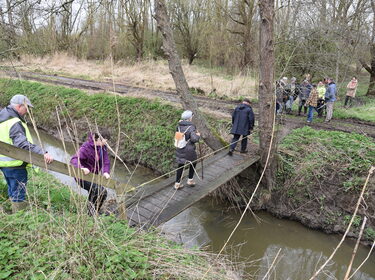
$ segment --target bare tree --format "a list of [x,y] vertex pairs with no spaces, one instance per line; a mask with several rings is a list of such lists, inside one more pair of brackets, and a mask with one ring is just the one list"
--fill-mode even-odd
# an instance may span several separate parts
[[373,14],[372,33],[370,44],[371,63],[370,67],[364,60],[360,59],[360,61],[363,67],[369,72],[370,76],[369,86],[366,95],[369,96],[375,97],[375,0],[371,0],[371,5]]
[[180,95],[184,109],[191,109],[195,114],[196,122],[197,127],[201,133],[202,137],[209,147],[215,150],[221,148],[222,146],[221,142],[214,135],[211,131],[204,116],[201,113],[193,97],[189,91],[189,89],[181,64],[179,56],[177,52],[171,27],[164,0],[155,0],[155,18],[163,38],[163,49],[168,59],[170,71],[175,83],[177,92]]
[[[260,0],[259,4],[260,10],[260,66],[259,89],[258,100],[259,98],[259,116],[260,138],[261,163],[266,170],[265,174],[266,182],[269,190],[271,190],[274,184],[275,176],[275,168],[273,168],[273,163],[275,147],[275,141],[273,141],[273,127],[275,111],[275,97],[273,85],[274,77],[274,29],[274,0]],[[268,159],[268,165],[266,165]]]

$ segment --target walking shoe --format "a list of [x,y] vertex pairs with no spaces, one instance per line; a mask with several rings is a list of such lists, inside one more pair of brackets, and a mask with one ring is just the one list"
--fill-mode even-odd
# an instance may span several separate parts
[[310,123],[312,122],[308,120],[305,122]]
[[242,150],[239,152],[243,154],[248,153],[248,150]]
[[179,189],[183,188],[183,184],[181,183],[177,183],[177,181],[174,185],[174,189],[178,190]]
[[233,156],[233,150],[229,150],[228,154],[229,156]]
[[190,187],[194,187],[196,184],[193,179],[188,179],[187,181],[187,185]]

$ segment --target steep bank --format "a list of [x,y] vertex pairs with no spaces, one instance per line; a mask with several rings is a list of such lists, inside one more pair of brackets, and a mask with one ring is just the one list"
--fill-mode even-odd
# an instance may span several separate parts
[[142,98],[126,97],[119,97],[109,94],[99,94],[89,95],[79,90],[20,80],[12,80],[0,79],[0,106],[6,106],[13,94],[26,94],[34,105],[33,115],[38,126],[55,135],[61,125],[65,139],[71,141],[77,140],[82,141],[90,130],[95,129],[96,123],[99,128],[108,128],[113,136],[110,144],[114,150],[118,136],[118,128],[122,132],[119,136],[119,156],[131,163],[139,163],[162,173],[172,169],[174,157],[174,149],[172,143],[175,127],[182,111],[168,105]]
[[[28,186],[28,199],[32,206],[30,211],[9,215],[0,211],[0,279],[178,279],[237,279],[229,262],[223,258],[216,259],[215,255],[197,250],[188,250],[179,245],[168,241],[158,232],[147,232],[128,227],[127,221],[121,221],[112,216],[108,217],[101,216],[94,219],[86,215],[85,199],[71,192],[70,188],[59,183],[52,175],[42,172],[29,172],[30,179]],[[0,172],[0,205],[6,212],[10,212],[10,203],[7,197],[5,181]]]
[[[296,220],[309,227],[331,233],[343,233],[348,225],[368,173],[371,166],[375,164],[375,144],[372,139],[359,134],[330,131],[315,130],[307,126],[295,130],[285,138],[279,147],[279,166],[276,185],[270,194],[264,190],[258,193],[257,200],[254,204],[254,209],[264,209],[279,217]],[[373,175],[368,184],[361,207],[349,235],[353,237],[357,236],[364,216],[368,217],[363,239],[370,241],[375,240],[375,176]],[[246,186],[245,191],[252,192],[254,184],[245,173],[239,180],[242,186]]]

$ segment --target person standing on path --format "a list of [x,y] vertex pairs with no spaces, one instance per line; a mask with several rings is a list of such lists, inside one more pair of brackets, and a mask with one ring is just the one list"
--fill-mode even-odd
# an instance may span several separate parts
[[182,133],[183,137],[186,142],[185,146],[181,148],[176,148],[176,161],[178,166],[174,188],[177,190],[182,188],[184,186],[181,182],[183,171],[186,165],[189,165],[189,171],[187,183],[188,186],[192,187],[196,184],[193,179],[195,171],[197,156],[195,144],[199,142],[200,138],[200,133],[197,131],[195,126],[192,121],[193,117],[192,111],[187,110],[182,113],[181,118],[176,129],[176,132]]
[[[81,169],[85,175],[92,173],[97,174],[101,173],[106,179],[110,179],[110,162],[106,145],[110,135],[106,132],[102,132],[102,134],[96,133],[89,133],[87,141],[83,143],[77,152],[71,159],[70,163],[74,166]],[[88,209],[88,214],[92,216],[98,213],[107,196],[107,192],[104,187],[94,183],[76,178],[77,183],[84,189],[88,191],[89,196]]]
[[334,103],[336,100],[336,91],[337,93],[336,85],[331,77],[327,79],[328,85],[325,95],[326,108],[327,112],[325,122],[329,122],[332,118],[333,112]]
[[348,83],[347,87],[347,91],[344,105],[347,109],[347,104],[350,103],[348,106],[351,106],[354,98],[355,98],[357,88],[358,84],[358,81],[354,75],[349,83]]
[[234,135],[230,145],[230,149],[228,153],[231,157],[242,134],[241,147],[241,153],[247,153],[247,149],[248,137],[253,129],[255,120],[253,111],[250,105],[250,99],[244,99],[242,103],[236,107],[232,115],[232,128],[230,133]]
[[[23,95],[17,94],[11,98],[10,105],[0,111],[0,141],[7,143],[19,148],[24,149],[37,154],[44,155],[45,162],[49,164],[53,161],[53,157],[41,148],[33,143],[31,135],[24,117],[29,112],[29,107],[33,107],[29,99]],[[28,176],[26,167],[32,166],[28,163],[5,156],[0,153],[0,169],[3,173],[8,186],[8,195],[10,199],[13,213],[27,208],[28,204],[26,200],[26,188]]]
[[319,94],[317,90],[316,85],[313,85],[313,89],[312,89],[309,97],[306,101],[305,105],[308,106],[308,113],[307,122],[310,123],[312,123],[314,110],[318,112],[319,113],[317,109],[318,104],[318,100]]

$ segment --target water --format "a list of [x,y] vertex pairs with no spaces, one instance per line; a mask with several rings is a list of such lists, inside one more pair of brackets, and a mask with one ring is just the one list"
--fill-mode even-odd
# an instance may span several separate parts
[[[340,240],[341,236],[333,235],[328,235],[318,231],[311,230],[296,222],[277,219],[266,213],[261,212],[256,214],[259,220],[258,222],[251,214],[247,214],[226,248],[225,253],[235,258],[235,260],[244,259],[257,260],[252,262],[245,269],[247,273],[254,275],[253,279],[261,280],[267,272],[277,253],[281,249],[275,267],[271,270],[270,279],[294,280],[309,279],[313,273],[327,258]],[[214,203],[212,199],[206,198],[183,212],[162,226],[161,229],[176,240],[183,243],[187,247],[199,247],[206,246],[208,251],[219,252],[239,219],[240,215],[237,211],[231,210],[227,211],[225,206]],[[354,247],[354,241],[349,240],[344,243],[324,272],[316,279],[343,279]],[[68,162],[75,150],[72,144],[67,144],[67,152],[62,147],[61,141],[42,132],[41,137],[45,148],[58,160]],[[373,254],[361,269],[352,279],[357,280],[375,280],[375,255]],[[153,172],[145,168],[138,167],[131,180],[131,184],[136,185],[154,178]],[[125,168],[121,163],[116,163],[115,178],[120,181],[126,182],[130,179]],[[369,248],[360,246],[353,266],[354,270],[365,258],[369,252]],[[77,186],[71,177],[55,173],[60,180],[71,186]],[[86,192],[80,188],[76,188],[77,191]]]

